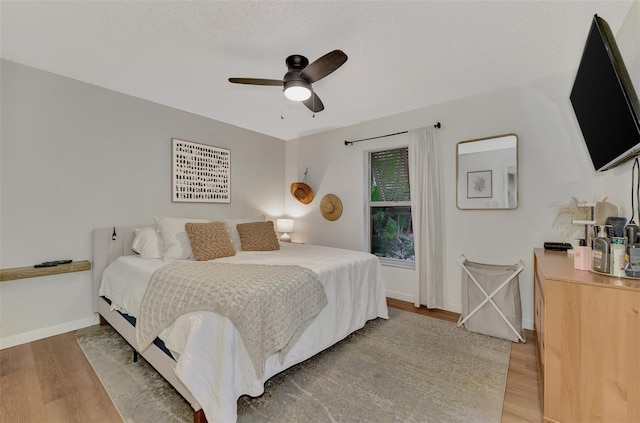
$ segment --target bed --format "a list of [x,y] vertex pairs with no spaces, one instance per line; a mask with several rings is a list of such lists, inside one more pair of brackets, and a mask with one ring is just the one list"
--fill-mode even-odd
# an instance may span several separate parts
[[209,311],[194,311],[180,316],[157,336],[160,340],[143,349],[138,347],[136,329],[129,321],[140,313],[140,302],[153,273],[167,265],[167,260],[156,258],[142,258],[131,250],[136,227],[95,228],[93,235],[93,275],[94,307],[103,321],[107,322],[189,402],[194,410],[194,421],[223,422],[235,422],[237,418],[237,400],[241,395],[260,396],[264,391],[264,383],[276,374],[319,353],[365,325],[367,321],[377,318],[388,318],[384,286],[379,263],[375,256],[362,252],[318,246],[284,243],[275,251],[238,251],[234,256],[217,259],[213,262],[241,265],[275,265],[300,267],[311,270],[321,283],[326,295],[326,304],[287,348],[286,353],[281,352],[269,355],[263,363],[262,372],[258,372],[238,330],[228,318]]

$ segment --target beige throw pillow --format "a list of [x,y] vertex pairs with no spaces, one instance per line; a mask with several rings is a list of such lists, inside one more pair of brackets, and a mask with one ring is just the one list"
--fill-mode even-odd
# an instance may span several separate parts
[[195,259],[199,261],[204,261],[224,257],[234,256],[236,252],[232,244],[225,226],[224,222],[212,222],[208,223],[186,223],[185,227]]
[[234,247],[237,251],[241,251],[241,245],[239,235],[236,228],[237,224],[256,222],[266,222],[266,215],[262,215],[251,218],[224,219],[223,221],[227,227],[232,243]]
[[244,251],[268,251],[279,250],[280,248],[276,232],[272,221],[268,221],[264,222],[258,222],[238,224],[236,226],[241,243],[241,249]]

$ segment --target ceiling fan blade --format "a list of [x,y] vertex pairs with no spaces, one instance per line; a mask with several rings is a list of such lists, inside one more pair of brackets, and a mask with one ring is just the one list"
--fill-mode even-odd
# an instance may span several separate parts
[[321,111],[324,110],[324,106],[322,102],[319,97],[314,93],[316,92],[312,92],[312,94],[310,98],[306,100],[303,101],[303,104],[309,109],[313,112],[316,113]]
[[321,79],[333,72],[345,63],[348,58],[346,54],[340,50],[335,50],[330,52],[316,60],[305,68],[300,74],[303,77],[312,83]]
[[283,81],[281,80],[266,79],[252,78],[229,78],[229,82],[233,83],[242,84],[255,85],[278,86],[283,86]]

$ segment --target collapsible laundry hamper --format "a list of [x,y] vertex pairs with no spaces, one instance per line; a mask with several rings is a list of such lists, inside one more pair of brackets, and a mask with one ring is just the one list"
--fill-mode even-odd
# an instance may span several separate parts
[[462,254],[457,260],[463,269],[462,276],[462,313],[457,324],[458,328],[464,324],[466,330],[509,340],[526,342],[524,331],[522,327],[522,314],[518,275],[525,267],[521,260],[513,265],[499,265],[478,263],[470,261]]

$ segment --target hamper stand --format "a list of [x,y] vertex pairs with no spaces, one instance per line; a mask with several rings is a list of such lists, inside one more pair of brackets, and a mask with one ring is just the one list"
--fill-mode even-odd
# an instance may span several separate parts
[[462,277],[462,312],[457,324],[457,328],[464,324],[467,330],[513,341],[526,342],[522,325],[522,315],[518,275],[525,268],[521,259],[515,265],[498,265],[478,263],[469,261],[463,254],[457,259],[463,270]]

